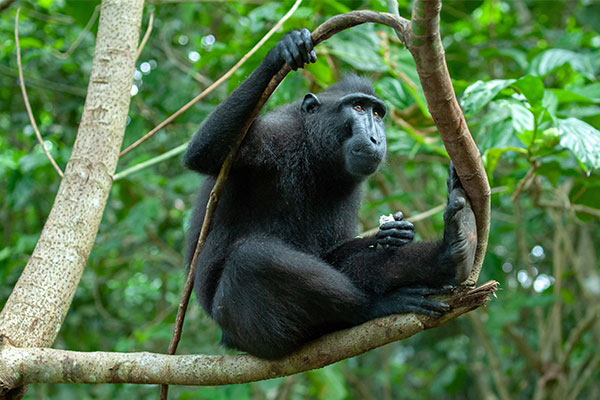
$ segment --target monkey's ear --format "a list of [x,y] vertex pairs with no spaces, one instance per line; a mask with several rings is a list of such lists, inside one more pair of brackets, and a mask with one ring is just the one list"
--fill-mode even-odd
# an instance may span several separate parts
[[306,94],[303,100],[301,107],[302,111],[306,113],[312,113],[317,111],[321,104],[321,102],[316,95],[312,93],[307,93],[309,94]]

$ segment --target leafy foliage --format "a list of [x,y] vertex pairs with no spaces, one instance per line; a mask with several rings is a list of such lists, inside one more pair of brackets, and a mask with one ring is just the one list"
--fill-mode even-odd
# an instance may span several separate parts
[[[441,19],[442,38],[452,79],[494,188],[490,245],[481,279],[499,279],[503,289],[487,310],[409,339],[320,370],[282,379],[224,387],[171,389],[172,398],[241,399],[260,398],[318,399],[349,398],[457,399],[490,398],[507,394],[512,398],[531,398],[541,393],[548,398],[600,398],[598,359],[600,336],[597,321],[579,338],[565,364],[560,364],[567,338],[600,300],[600,268],[595,244],[599,243],[600,189],[600,81],[600,7],[592,1],[444,1]],[[183,244],[190,207],[201,178],[185,170],[176,156],[114,182],[96,244],[56,346],[69,349],[165,352],[184,279]],[[377,90],[388,105],[389,160],[367,186],[361,220],[364,229],[374,227],[379,216],[399,209],[412,216],[444,203],[447,157],[429,114],[412,59],[389,28],[365,25],[335,36],[317,48],[319,62],[286,78],[268,107],[300,98],[307,91],[318,91],[352,70],[374,78]],[[128,146],[191,99],[230,68],[287,10],[293,2],[170,2],[148,0],[143,23],[144,30],[152,10],[155,14],[154,30],[137,63],[125,143]],[[20,27],[24,72],[31,102],[46,145],[61,167],[65,167],[76,135],[91,68],[97,22],[84,30],[99,1],[22,1]],[[13,31],[15,6],[0,14],[0,130],[0,176],[4,177],[0,186],[0,305],[7,298],[36,242],[60,182],[36,140],[18,89]],[[119,162],[120,171],[153,158],[187,141],[205,116],[255,68],[280,35],[276,35],[223,86]],[[33,398],[157,398],[157,388],[127,385],[33,385],[28,394]],[[357,8],[386,11],[385,1],[305,0],[284,29],[313,28],[330,16]],[[180,353],[221,353],[218,328],[194,304],[188,312]],[[442,229],[442,212],[415,224],[420,239],[437,239]],[[537,370],[523,350],[523,342],[547,365],[562,365],[560,381]],[[400,15],[410,16],[410,1],[400,1]],[[70,54],[63,54],[80,38],[80,43]]]

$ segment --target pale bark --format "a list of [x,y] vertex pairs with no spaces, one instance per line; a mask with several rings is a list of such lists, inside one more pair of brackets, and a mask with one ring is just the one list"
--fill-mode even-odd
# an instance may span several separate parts
[[125,383],[195,385],[219,385],[250,382],[284,376],[325,366],[346,358],[352,357],[383,345],[412,336],[417,333],[440,325],[486,303],[497,288],[497,282],[491,281],[473,289],[462,289],[454,294],[448,302],[452,307],[451,311],[438,320],[412,314],[394,315],[378,319],[350,329],[336,332],[314,341],[281,361],[266,361],[247,355],[222,356],[212,355],[168,355],[147,353],[79,352],[62,350],[12,347],[9,343],[0,341],[0,394],[2,388],[34,383]]
[[104,0],[102,6],[97,41],[85,105],[75,144],[51,211],[32,255],[0,314],[0,334],[6,335],[14,345],[21,347],[44,347],[52,345],[68,310],[96,236],[112,181],[124,132],[129,105],[134,65],[142,14],[143,0],[120,1]]

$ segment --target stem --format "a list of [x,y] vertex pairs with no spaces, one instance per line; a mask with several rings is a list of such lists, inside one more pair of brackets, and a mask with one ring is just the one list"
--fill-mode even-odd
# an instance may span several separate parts
[[19,41],[18,20],[19,22],[20,7],[17,10],[15,21],[15,40],[17,55],[17,60],[19,76],[20,85],[22,93],[28,116],[33,127],[37,138],[46,155],[61,178],[64,176],[63,172],[57,164],[49,152],[42,138],[34,117],[32,111],[28,98],[24,81],[22,68],[20,46]]

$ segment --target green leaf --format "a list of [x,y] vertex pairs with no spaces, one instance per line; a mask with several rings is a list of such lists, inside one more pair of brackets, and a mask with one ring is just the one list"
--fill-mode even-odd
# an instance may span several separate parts
[[405,90],[401,82],[396,79],[390,77],[386,77],[376,81],[376,90],[381,96],[384,99],[397,109],[404,109],[414,103],[412,96]]
[[558,120],[558,126],[561,146],[570,149],[580,162],[585,170],[600,168],[600,131],[585,122],[575,118],[569,118],[564,120]]
[[516,87],[527,99],[532,106],[535,106],[540,104],[544,95],[544,85],[542,81],[539,77],[531,75],[527,75],[515,82],[512,86]]
[[513,48],[507,48],[505,49],[499,49],[498,54],[508,57],[514,60],[522,70],[526,70],[528,63],[526,55],[523,51]]
[[493,148],[486,150],[482,157],[483,162],[488,176],[492,176],[491,175],[495,169],[498,162],[502,154],[508,151],[514,151],[525,154],[527,153],[526,149],[518,147],[511,147],[497,148]]
[[549,89],[556,97],[559,103],[569,103],[573,102],[586,103],[594,103],[590,98],[585,96],[581,94],[575,93],[575,92],[563,89]]
[[585,97],[590,100],[596,103],[600,103],[600,82],[597,82],[590,85],[580,88],[572,88],[571,91],[572,92]]
[[551,73],[556,69],[568,63],[576,71],[594,80],[595,69],[589,55],[577,53],[573,51],[564,49],[550,49],[536,56],[532,61],[529,70],[530,75],[545,76]]
[[514,83],[517,80],[511,79],[506,80],[493,80],[485,82],[483,81],[478,81],[468,87],[462,95],[460,99],[460,103],[464,113],[468,117],[477,113],[487,104],[503,89]]
[[507,102],[511,110],[512,124],[519,138],[522,142],[528,146],[530,145],[532,137],[532,133],[534,129],[534,116],[532,112],[525,107],[519,104],[511,102]]
[[364,71],[371,71],[382,72],[388,69],[381,59],[378,53],[379,45],[379,39],[373,26],[369,25],[362,25],[352,29],[351,33],[348,31],[344,31],[339,34],[334,36],[327,41],[332,53],[356,69]]

